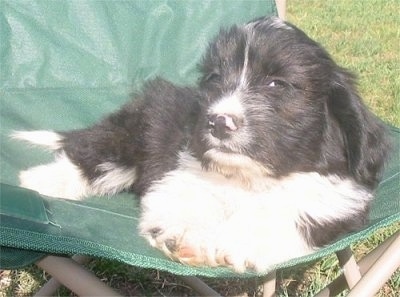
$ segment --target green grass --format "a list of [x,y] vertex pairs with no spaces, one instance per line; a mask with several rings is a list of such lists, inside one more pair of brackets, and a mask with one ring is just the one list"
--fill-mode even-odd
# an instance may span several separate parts
[[400,67],[400,47],[399,43],[400,37],[400,20],[399,16],[400,4],[399,0],[371,0],[359,1],[337,0],[289,0],[288,15],[288,20],[299,26],[313,38],[325,46],[339,64],[350,69],[359,76],[360,92],[362,96],[373,111],[386,121],[399,126],[400,122],[400,77],[399,73]]
[[[359,90],[367,105],[386,122],[400,126],[400,44],[400,20],[399,16],[400,4],[398,0],[288,0],[288,19],[326,47],[337,62],[359,75]],[[154,296],[167,295],[192,296],[194,292],[175,277],[159,271],[139,269],[115,262],[103,260],[93,260],[88,267],[100,278],[125,295]],[[336,258],[332,256],[305,267],[298,267],[278,272],[279,296],[311,296],[321,289],[340,272]],[[0,272],[0,296],[29,296],[50,277],[33,266],[23,270]],[[236,280],[208,279],[207,282],[225,295],[237,295],[246,292],[248,296],[259,296],[261,291],[258,285],[262,283],[262,279]],[[367,240],[355,244],[352,248],[358,258],[371,250],[391,234],[400,228],[400,222],[375,233]],[[385,297],[398,295],[400,289],[400,271],[397,271],[377,296]],[[67,290],[62,288],[57,294],[63,296],[72,294]]]
[[[370,0],[360,1],[338,0],[288,0],[288,8],[287,19],[301,28],[310,36],[324,46],[338,63],[357,74],[359,79],[359,91],[368,106],[383,120],[396,126],[400,126],[400,19],[398,15],[400,8],[400,2],[396,0]],[[325,259],[306,269],[299,268],[294,271],[281,271],[280,296],[311,296],[320,290],[339,273],[339,268],[336,258],[332,256]],[[400,229],[400,222],[376,233],[367,240],[359,242],[352,247],[357,259],[375,247],[391,234]],[[378,296],[398,296],[400,291],[400,271],[398,270],[391,279],[379,293]]]

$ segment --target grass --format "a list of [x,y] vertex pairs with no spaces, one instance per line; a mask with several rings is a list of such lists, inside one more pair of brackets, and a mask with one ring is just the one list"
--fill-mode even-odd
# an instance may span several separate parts
[[399,74],[400,66],[399,44],[400,34],[400,22],[398,15],[400,5],[397,0],[371,0],[363,1],[329,0],[322,1],[316,0],[289,0],[288,19],[300,27],[313,38],[325,46],[339,64],[352,70],[359,76],[360,92],[362,96],[374,112],[389,123],[400,126],[400,78]]
[[[372,110],[388,123],[400,126],[400,87],[399,62],[400,19],[398,15],[400,4],[399,0],[373,0],[359,1],[337,0],[288,0],[288,20],[294,23],[326,47],[338,63],[350,69],[359,75],[359,91]],[[98,277],[125,295],[138,296],[190,296],[195,293],[176,277],[164,272],[134,268],[120,263],[97,259],[88,264],[88,268],[96,273]],[[311,296],[322,288],[340,272],[336,258],[332,256],[305,267],[298,267],[278,272],[278,296]],[[0,296],[30,296],[50,277],[33,266],[17,271],[0,271]],[[209,279],[205,281],[225,295],[238,295],[259,296],[261,292],[259,285],[264,281],[260,279],[237,280]],[[369,240],[359,242],[352,246],[357,259],[375,247],[386,238],[400,228],[400,222],[375,233]],[[400,271],[398,270],[377,295],[383,297],[398,296],[400,289]],[[73,295],[66,289],[62,289],[57,292],[58,296],[66,296]]]

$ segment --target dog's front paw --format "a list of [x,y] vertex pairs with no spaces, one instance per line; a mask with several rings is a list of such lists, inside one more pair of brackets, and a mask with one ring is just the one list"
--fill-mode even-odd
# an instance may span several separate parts
[[181,212],[171,209],[165,212],[148,212],[143,216],[139,226],[141,234],[146,237],[152,246],[161,250],[172,259],[188,265],[199,266],[208,266],[212,267],[221,266],[229,267],[240,273],[247,271],[265,272],[273,265],[307,253],[306,245],[297,232],[295,226],[291,224],[278,226],[255,211],[252,212],[253,216],[246,216],[247,220],[243,222],[243,214],[239,212],[228,217],[210,217],[202,216],[197,212]]
[[[262,234],[257,234],[260,230],[255,230],[254,223],[250,226],[241,220],[241,214],[234,220],[231,213],[227,216],[223,207],[210,201],[203,199],[201,204],[197,204],[193,201],[182,199],[177,203],[178,198],[168,197],[170,199],[154,199],[154,197],[145,197],[142,201],[142,214],[139,226],[140,234],[145,237],[152,246],[162,251],[170,258],[185,264],[195,266],[227,266],[240,273],[250,269],[261,271],[269,265],[268,252],[265,248],[265,239]],[[256,253],[260,249],[264,249],[264,255]]]
[[[156,191],[150,192],[142,198],[141,203],[142,210],[139,227],[139,231],[149,242],[152,246],[159,249],[172,259],[189,265],[204,266],[224,266],[229,267],[238,272],[249,270],[260,272],[268,270],[271,265],[287,260],[304,252],[305,244],[297,231],[295,222],[290,219],[291,212],[278,212],[274,206],[261,199],[246,199],[246,196],[234,197],[218,192],[206,196],[199,187],[182,187],[182,181],[177,179],[179,183],[163,188],[159,185]],[[197,180],[190,185],[196,185]]]
[[188,225],[183,222],[175,224],[171,222],[173,224],[152,224],[146,221],[142,221],[140,225],[140,232],[149,242],[152,246],[161,250],[170,258],[181,263],[193,266],[208,266],[212,267],[220,265],[216,260],[215,234],[206,229],[204,225],[201,224],[197,225],[192,222]]
[[228,233],[222,234],[222,230],[219,226],[215,226],[206,230],[203,226],[183,225],[167,226],[163,223],[163,227],[156,225],[145,227],[145,221],[140,225],[141,229],[141,234],[145,236],[152,246],[161,250],[170,258],[181,263],[193,266],[207,266],[211,267],[222,266],[230,267],[237,272],[241,273],[247,270],[257,271],[260,272],[266,270],[272,263],[268,252],[273,244],[272,242],[266,247],[265,240],[260,237],[251,238],[237,230],[224,230]]
[[226,220],[222,226],[218,238],[216,259],[219,264],[233,268],[236,272],[253,271],[259,273],[263,273],[269,270],[275,265],[286,261],[290,259],[306,255],[312,251],[299,233],[294,222],[286,218],[280,221],[280,213],[268,212],[267,208],[250,209],[250,213],[244,207],[239,211]]
[[215,256],[218,265],[222,266],[226,266],[231,268],[238,273],[242,273],[246,271],[250,271],[261,272],[265,271],[274,264],[274,259],[271,258],[271,252],[273,243],[266,244],[259,236],[251,239],[244,235],[241,239],[236,235],[233,237],[227,236],[221,236]]
[[140,232],[149,242],[154,247],[162,251],[170,258],[181,263],[193,266],[207,266],[211,267],[222,266],[230,267],[237,272],[241,273],[247,270],[260,271],[266,270],[272,263],[269,252],[275,243],[266,241],[262,234],[256,234],[256,230],[252,230],[242,224],[240,226],[223,221],[213,224],[212,222],[193,217],[189,221],[185,215],[173,214],[169,216],[158,217],[158,219],[150,220],[143,218],[139,226]]

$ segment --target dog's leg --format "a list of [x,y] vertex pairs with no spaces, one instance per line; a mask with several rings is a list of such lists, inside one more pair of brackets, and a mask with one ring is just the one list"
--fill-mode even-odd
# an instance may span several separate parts
[[62,150],[63,135],[52,131],[16,131],[11,136],[13,139],[22,140],[34,145],[40,146],[56,154],[54,162],[44,165],[36,166],[20,172],[19,176],[20,182],[20,186],[37,191],[42,194],[49,196],[66,198],[71,199],[78,199],[88,194],[88,184],[83,177],[78,167],[72,163]]
[[111,195],[128,189],[142,195],[152,183],[177,166],[177,154],[187,142],[197,118],[198,108],[198,93],[189,88],[181,88],[161,79],[155,79],[144,86],[142,93],[137,95],[133,100],[91,127],[85,129],[63,132],[39,131],[31,131],[15,132],[11,137],[41,146],[55,153],[55,162],[31,168],[20,173],[21,186],[29,188],[50,196],[78,199],[90,195]]
[[[19,177],[21,187],[32,189],[44,195],[72,199],[79,199],[91,195],[98,195],[113,194],[130,187],[134,182],[136,175],[135,169],[126,167],[120,166],[111,162],[102,161],[101,155],[95,160],[96,153],[94,148],[87,152],[87,156],[82,155],[89,142],[95,142],[96,138],[88,139],[84,142],[76,135],[82,135],[85,130],[79,132],[58,133],[50,131],[19,131],[12,134],[12,138],[29,142],[31,144],[38,145],[55,153],[55,157],[54,161],[48,164],[36,166],[20,172]],[[70,149],[71,142],[74,142],[74,150]],[[81,155],[73,150],[81,151]]]
[[143,212],[139,227],[141,233],[149,242],[153,246],[161,250],[170,258],[188,265],[201,266],[227,266],[238,272],[249,270],[263,272],[267,270],[273,265],[308,253],[310,249],[297,231],[295,223],[292,219],[293,213],[286,214],[285,209],[264,203],[254,202],[263,198],[248,196],[238,189],[239,195],[221,196],[216,192],[209,192],[206,185],[197,187],[195,183],[191,183],[182,176],[181,181],[185,184],[191,184],[191,189],[170,193],[165,189],[159,193],[151,193],[142,198]]
[[[158,183],[153,185],[147,194],[142,197],[142,213],[139,226],[140,233],[148,240],[151,245],[163,251],[168,257],[189,265],[228,266],[239,272],[249,269],[264,271],[274,264],[305,253],[306,245],[297,231],[294,219],[296,213],[294,209],[284,204],[279,193],[274,196],[267,192],[256,193],[247,191],[234,182],[219,175],[202,171],[200,163],[192,157],[181,154],[180,161],[182,167],[170,172]],[[287,247],[283,247],[279,242],[283,242]]]

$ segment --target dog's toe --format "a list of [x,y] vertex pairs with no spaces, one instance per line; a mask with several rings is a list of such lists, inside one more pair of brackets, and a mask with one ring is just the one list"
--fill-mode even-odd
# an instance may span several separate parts
[[176,240],[177,239],[171,238],[167,239],[163,243],[168,250],[168,251],[172,253],[172,254],[177,252],[179,249],[179,247]]
[[187,244],[185,245],[181,245],[176,251],[173,255],[175,259],[182,263],[193,266],[207,266],[211,267],[218,266],[215,260],[215,255],[216,254],[212,253],[211,258],[204,248],[200,248],[197,246],[192,246]]
[[188,232],[183,232],[183,234],[177,234],[167,237],[167,231],[152,232],[152,234],[156,234],[152,239],[153,245],[163,251],[169,258],[191,266],[212,266],[210,267],[218,266],[215,250],[212,246],[206,246],[200,238],[188,236]]
[[245,259],[241,257],[234,256],[225,252],[219,251],[216,255],[216,262],[217,262],[219,266],[225,266],[230,267],[237,272],[241,273],[245,271],[247,268],[247,264]]
[[155,239],[163,233],[163,229],[162,229],[159,227],[155,227],[153,228],[148,230],[148,234],[154,239]]
[[196,250],[191,247],[187,246],[183,246],[179,248],[178,257],[180,258],[187,259],[192,258],[196,258]]

